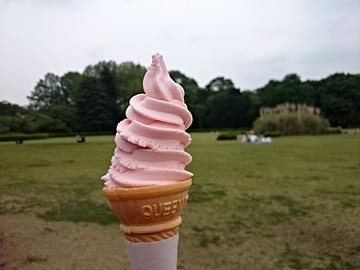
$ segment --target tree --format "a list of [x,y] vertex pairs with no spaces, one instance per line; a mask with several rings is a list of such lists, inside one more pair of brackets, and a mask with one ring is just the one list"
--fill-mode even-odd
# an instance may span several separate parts
[[116,126],[117,121],[114,120],[114,104],[117,99],[109,94],[112,90],[107,89],[108,83],[109,78],[107,72],[109,71],[103,71],[101,77],[97,78],[92,76],[84,76],[81,85],[77,103],[78,125],[79,131],[114,131]]
[[129,104],[130,98],[135,95],[143,92],[143,88],[142,81],[143,83],[143,78],[146,72],[146,68],[138,64],[134,64],[133,62],[124,62],[116,67],[116,75],[118,86],[118,104],[121,118],[125,118],[125,112]]
[[24,123],[22,132],[28,133],[41,132],[52,132],[54,133],[59,132],[63,133],[68,132],[70,132],[70,130],[66,125],[66,124],[59,119],[53,118],[50,116],[48,114],[36,111],[29,111],[24,120]]
[[70,130],[62,120],[58,118],[51,116],[46,112],[37,111],[6,102],[0,102],[0,133],[17,132],[23,133],[46,132],[69,132]]
[[0,135],[1,133],[16,132],[22,132],[23,128],[23,119],[18,115],[10,116],[12,115],[0,115]]
[[194,79],[187,76],[183,73],[179,71],[169,71],[170,75],[175,82],[181,84],[185,91],[185,102],[187,105],[189,110],[192,114],[193,118],[193,122],[191,128],[202,128],[204,120],[205,105],[206,97],[204,102],[200,102],[200,94],[199,96],[201,90],[197,83]]
[[[75,106],[77,95],[78,94],[82,75],[77,72],[68,72],[61,77],[51,73],[47,73],[43,79],[39,80],[31,94],[28,98],[30,101],[29,109],[47,114],[48,116],[62,124],[57,124],[60,128],[57,130],[72,130],[76,129],[75,122],[76,115]],[[50,121],[43,121],[43,123],[50,123]],[[61,127],[65,125],[66,128]]]
[[242,92],[242,94],[247,101],[248,103],[248,109],[245,113],[246,117],[244,120],[244,127],[250,127],[255,119],[259,116],[259,111],[261,104],[260,99],[256,92],[254,91],[246,91]]
[[67,72],[60,78],[60,82],[62,91],[64,98],[64,104],[69,105],[75,105],[77,97],[79,92],[80,86],[82,79],[82,75],[78,72]]
[[105,67],[107,67],[111,72],[115,72],[116,68],[117,70],[117,65],[115,61],[101,61],[94,65],[88,65],[85,69],[83,73],[83,76],[98,78],[100,78],[100,75],[104,68]]
[[64,100],[62,99],[61,94],[62,90],[61,89],[60,77],[52,73],[47,73],[44,78],[39,80],[33,91],[31,91],[31,95],[27,97],[29,99],[30,103],[29,107],[35,110],[45,111],[49,110],[50,107],[54,105],[58,105],[62,104]]
[[311,105],[315,105],[315,91],[311,84],[307,83],[302,83],[300,77],[296,74],[287,74],[282,81],[270,80],[268,84],[261,88],[256,91],[260,98],[261,106],[275,106],[279,104],[287,102],[296,103],[302,104],[303,103]]
[[82,79],[82,75],[77,72],[67,72],[60,78],[61,96],[61,101],[57,104],[52,104],[48,111],[48,115],[53,118],[59,120],[64,123],[69,130],[77,130],[76,115],[76,104],[78,96],[80,90],[80,86]]
[[207,104],[207,126],[214,128],[232,128],[245,127],[249,125],[248,113],[251,104],[249,99],[244,95],[240,93],[231,93],[223,91],[223,92],[217,93],[209,97]]
[[16,104],[13,104],[7,101],[0,101],[0,114],[1,116],[10,115],[10,116],[24,113],[26,110],[26,109]]
[[185,91],[185,101],[188,106],[191,106],[195,104],[197,100],[197,92],[199,89],[199,87],[197,83],[194,79],[187,76],[183,73],[179,71],[175,70],[176,71],[170,71],[169,73],[172,79],[183,87]]
[[118,104],[118,91],[115,71],[111,71],[109,67],[106,66],[105,65],[100,73],[100,77],[99,79],[101,86],[101,91],[105,92],[104,98],[106,98],[107,105],[107,109],[111,115],[112,129],[115,129],[116,125],[119,121],[120,115],[120,110]]
[[206,118],[207,126],[214,128],[232,128],[248,126],[249,122],[248,115],[249,109],[250,111],[251,102],[250,98],[246,95],[242,94],[239,89],[235,87],[232,81],[223,77],[219,77],[212,80],[206,87],[211,94],[207,99],[206,110],[207,117]]
[[213,92],[218,92],[226,90],[233,91],[240,91],[239,89],[235,88],[234,84],[232,81],[232,80],[224,78],[225,77],[216,77],[216,78],[212,80],[207,84],[205,88],[208,89]]
[[344,127],[355,126],[360,126],[360,75],[354,75],[341,73],[337,73],[317,82],[312,82],[317,91],[317,100],[316,105],[320,108],[323,113],[329,120],[332,126],[340,126]]
[[[43,130],[60,130],[75,131],[79,130],[96,131],[113,131],[116,125],[124,116],[131,97],[143,91],[142,81],[147,68],[132,62],[126,62],[119,64],[113,61],[101,61],[94,65],[87,66],[82,74],[77,72],[68,72],[60,77],[52,73],[48,73],[38,82],[28,98],[30,103],[29,110],[4,103],[0,104],[0,132],[29,132]],[[332,126],[353,127],[360,126],[360,75],[338,73],[317,81],[304,81],[296,74],[288,74],[281,80],[271,80],[264,86],[254,91],[240,91],[229,78],[217,77],[210,81],[204,88],[199,86],[195,79],[189,77],[180,71],[170,71],[170,76],[185,89],[185,101],[193,116],[192,128],[207,128],[250,127],[252,122],[259,116],[259,108],[264,107],[272,107],[287,102],[299,104],[306,104],[320,108],[322,115],[328,119]],[[52,119],[47,119],[44,115]]]

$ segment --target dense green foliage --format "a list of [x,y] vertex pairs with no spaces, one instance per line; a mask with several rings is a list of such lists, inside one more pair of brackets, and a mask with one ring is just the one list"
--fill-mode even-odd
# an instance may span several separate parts
[[251,102],[249,97],[245,94],[240,92],[240,89],[236,88],[231,80],[219,77],[214,79],[206,86],[209,96],[206,101],[206,113],[204,121],[207,125],[207,127],[216,128],[228,128],[245,127],[251,125],[250,119],[253,118],[249,114],[251,111]]
[[326,134],[328,130],[329,126],[328,121],[320,116],[302,113],[297,114],[295,113],[288,113],[290,114],[285,114],[267,115],[263,117],[256,120],[254,124],[254,130],[257,134],[268,132],[278,132],[284,135],[292,135],[309,134],[313,135],[318,134]]
[[[46,74],[36,85],[28,98],[30,103],[26,108],[5,102],[0,102],[0,133],[17,132],[29,133],[36,132],[70,132],[93,131],[113,131],[120,120],[125,118],[125,112],[130,98],[134,95],[142,92],[142,80],[146,70],[143,66],[128,61],[120,64],[110,61],[87,66],[83,73],[69,72],[60,77],[51,73]],[[253,91],[241,91],[230,79],[222,77],[213,78],[205,87],[200,87],[196,81],[179,71],[170,71],[172,78],[183,86],[186,92],[185,101],[194,118],[191,129],[205,129],[250,127],[259,114],[259,108],[264,107],[271,107],[287,102],[312,105],[321,109],[322,116],[329,120],[331,126],[352,127],[360,127],[360,75],[338,73],[317,81],[302,81],[298,75],[294,74],[286,75],[282,81],[270,80],[265,86]]]
[[72,137],[72,141],[76,141],[76,136],[79,135],[86,137],[87,136],[111,135],[114,135],[114,131],[110,132],[111,131],[98,131],[96,132],[80,132],[48,133],[10,133],[0,134],[0,142],[14,141],[23,140],[21,141],[30,140],[47,139],[51,138],[66,137]]
[[[238,141],[217,141],[214,133],[191,133],[193,140],[188,150],[194,158],[187,168],[194,173],[193,184],[190,191],[188,204],[182,213],[183,222],[180,231],[181,243],[179,247],[179,269],[220,269],[283,270],[287,269],[318,270],[360,269],[359,215],[360,193],[360,145],[359,134],[351,134],[316,136],[277,137],[272,144],[243,144]],[[107,171],[114,149],[114,136],[89,137],[85,144],[77,144],[72,137],[29,141],[22,145],[0,142],[0,223],[9,240],[21,240],[22,253],[12,252],[11,256],[19,254],[17,264],[23,265],[24,258],[31,255],[45,256],[49,260],[31,263],[31,269],[55,269],[55,257],[60,259],[59,269],[104,269],[104,259],[95,260],[89,254],[89,250],[96,250],[95,257],[101,251],[109,262],[107,269],[127,269],[126,247],[119,230],[119,222],[113,215],[102,193],[103,182],[99,178]],[[83,257],[88,259],[82,260],[81,267],[73,267]],[[64,261],[64,254],[70,254],[68,259]],[[49,252],[50,247],[58,257]]]
[[320,110],[314,107],[298,104],[293,104],[287,103],[285,104],[281,104],[273,108],[262,108],[260,111],[260,116],[254,123],[254,129],[256,133],[277,132],[283,135],[294,135],[309,134],[313,135],[318,134],[324,134],[328,133],[329,127],[329,122],[324,118],[320,116]]
[[238,135],[238,133],[236,132],[226,131],[228,132],[221,132],[221,133],[217,135],[217,140],[236,140]]
[[48,138],[51,136],[47,133],[33,133],[29,134],[17,133],[7,133],[5,134],[0,134],[0,142],[10,141],[14,141],[23,140],[21,141],[28,140],[35,140]]
[[311,105],[320,108],[323,116],[330,121],[331,126],[338,126],[347,127],[360,125],[360,74],[350,74],[336,73],[318,81],[308,81],[302,82],[297,74],[292,74],[288,75],[281,81],[276,81],[272,80],[262,88],[258,89],[257,92],[260,98],[260,103],[261,107],[269,106],[273,107],[279,104],[287,102]]

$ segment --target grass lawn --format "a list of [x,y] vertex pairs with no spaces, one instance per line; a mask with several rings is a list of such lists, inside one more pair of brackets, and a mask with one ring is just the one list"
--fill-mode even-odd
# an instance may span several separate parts
[[[195,174],[188,207],[184,209],[179,254],[178,269],[315,269],[360,269],[360,136],[356,134],[275,138],[273,144],[259,145],[245,145],[237,141],[215,141],[215,134],[194,132],[192,145],[187,149],[193,156],[193,162],[187,168]],[[12,143],[0,143],[0,268],[17,269],[128,269],[127,255],[117,220],[111,213],[101,192],[102,183],[99,179],[107,170],[114,147],[113,136],[88,137],[85,144],[76,144],[74,138],[59,138],[24,142],[23,146]]]

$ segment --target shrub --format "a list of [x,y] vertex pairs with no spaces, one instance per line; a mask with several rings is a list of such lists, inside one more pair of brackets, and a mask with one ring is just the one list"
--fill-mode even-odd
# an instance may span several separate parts
[[217,137],[217,140],[236,140],[237,138],[237,133],[233,132],[222,132],[224,133],[220,133]]
[[0,134],[0,141],[10,141],[25,140],[44,139],[49,137],[49,134],[45,133],[35,133],[31,134],[13,133],[10,133],[6,134]]
[[326,132],[326,134],[340,134],[344,133],[343,129],[340,127],[336,127],[332,128],[328,128]]
[[0,142],[3,141],[31,140],[42,139],[60,137],[74,137],[79,134],[79,135],[84,136],[89,136],[110,135],[114,135],[114,132],[81,132],[77,133],[73,132],[71,133],[28,133],[30,134],[22,133],[14,133],[0,134]]
[[273,132],[277,132],[283,135],[292,135],[309,134],[313,135],[318,134],[326,134],[329,128],[329,122],[324,118],[320,116],[320,111],[316,108],[310,106],[293,104],[283,104],[285,105],[280,105],[274,108],[262,108],[260,112],[260,117],[254,121],[254,129],[256,133],[263,133],[267,134]]
[[0,135],[1,133],[16,132],[21,132],[22,130],[23,121],[21,117],[17,115],[9,116],[11,115],[3,115],[5,116],[0,116]]
[[114,132],[108,131],[97,131],[95,132],[77,132],[55,133],[49,133],[49,137],[75,137],[76,135],[87,136],[96,136],[107,135],[111,135],[115,136],[115,130]]
[[266,137],[280,137],[281,135],[281,133],[277,131],[272,131],[268,132],[265,132],[263,135]]

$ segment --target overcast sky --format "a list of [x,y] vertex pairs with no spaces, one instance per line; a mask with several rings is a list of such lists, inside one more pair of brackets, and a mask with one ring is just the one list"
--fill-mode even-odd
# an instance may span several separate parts
[[304,79],[319,79],[335,72],[360,73],[360,1],[356,0],[282,0],[217,0],[184,0],[180,1],[142,0],[0,0],[0,99],[24,105],[28,103],[26,98],[39,79],[49,72],[61,75],[68,71],[82,71],[89,64],[94,64],[101,60],[130,61],[148,66],[151,54],[158,51],[163,54],[170,69],[177,69],[194,78],[203,86],[216,76],[230,77],[241,90],[260,88],[270,79],[282,79],[286,74],[296,72]]

